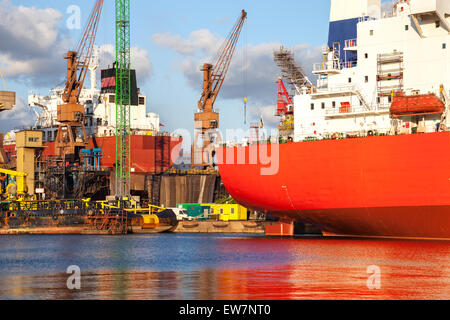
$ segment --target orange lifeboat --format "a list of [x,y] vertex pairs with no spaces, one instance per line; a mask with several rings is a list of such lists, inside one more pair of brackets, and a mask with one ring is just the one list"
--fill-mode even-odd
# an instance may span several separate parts
[[400,95],[394,96],[390,111],[393,117],[430,114],[438,114],[443,112],[445,106],[443,102],[434,94],[429,94],[425,95],[405,96]]

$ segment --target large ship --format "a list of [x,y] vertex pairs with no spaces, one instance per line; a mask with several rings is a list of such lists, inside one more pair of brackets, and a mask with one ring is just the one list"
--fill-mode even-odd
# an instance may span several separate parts
[[283,144],[277,139],[252,145],[228,144],[218,148],[219,170],[227,190],[236,201],[249,208],[261,211],[288,221],[298,221],[318,225],[325,235],[435,239],[450,239],[450,128],[448,118],[450,106],[449,94],[450,84],[450,2],[446,0],[398,0],[391,10],[383,13],[381,0],[332,0],[328,43],[323,52],[323,60],[313,66],[313,73],[318,76],[317,85],[301,88],[294,97],[294,135]]
[[[131,135],[131,165],[133,174],[160,174],[168,170],[180,155],[182,138],[160,130],[162,126],[158,113],[147,113],[147,98],[137,86],[136,71],[131,70],[131,110],[130,115]],[[82,90],[80,96],[80,103],[85,106],[84,125],[89,142],[87,150],[101,150],[100,167],[107,168],[113,168],[116,160],[116,140],[115,135],[116,131],[115,76],[115,68],[108,68],[101,71],[101,88],[97,87],[97,71],[99,67],[98,52],[95,53],[89,65],[90,77],[90,87]],[[49,95],[42,96],[31,92],[28,97],[28,102],[35,112],[37,119],[32,129],[43,131],[43,141],[46,147],[43,154],[44,157],[50,158],[58,155],[56,144],[59,123],[57,119],[57,108],[63,103],[62,98],[64,88],[58,87],[51,90]],[[6,134],[4,148],[13,159],[15,154],[15,131]]]

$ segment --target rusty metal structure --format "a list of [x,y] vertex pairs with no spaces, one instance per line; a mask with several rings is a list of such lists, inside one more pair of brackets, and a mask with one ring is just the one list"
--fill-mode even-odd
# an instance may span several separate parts
[[38,234],[57,234],[58,232],[72,234],[104,234],[119,235],[131,233],[133,224],[138,225],[142,224],[142,217],[133,213],[128,210],[122,209],[114,205],[109,205],[102,202],[96,202],[80,200],[51,200],[49,201],[5,201],[0,204],[0,229],[8,230],[25,229],[29,232],[35,231]]
[[304,88],[311,89],[313,85],[307,76],[304,70],[295,61],[294,56],[294,52],[286,49],[281,45],[280,49],[274,52],[274,59],[281,71],[282,75],[298,94],[301,94],[301,89]]
[[58,130],[56,141],[56,147],[60,156],[64,157],[69,161],[73,161],[77,159],[80,150],[86,148],[88,144],[84,122],[85,107],[79,103],[79,98],[93,53],[93,49],[104,0],[96,0],[96,2],[81,40],[79,43],[76,51],[69,51],[65,58],[67,61],[67,76],[64,91],[62,97],[64,104],[59,106],[57,112],[57,120],[60,124]]
[[201,97],[198,103],[198,108],[199,112],[195,114],[195,120],[194,129],[196,130],[192,152],[192,167],[210,168],[214,168],[214,144],[222,139],[218,130],[219,126],[219,113],[214,108],[214,104],[219,94],[225,79],[241,33],[247,14],[243,9],[241,15],[232,30],[230,35],[219,52],[219,57],[214,65],[207,63],[202,66],[201,70],[203,73],[203,89]]

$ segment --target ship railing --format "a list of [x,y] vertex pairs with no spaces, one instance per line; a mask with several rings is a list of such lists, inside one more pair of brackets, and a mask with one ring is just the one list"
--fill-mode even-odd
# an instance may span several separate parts
[[57,215],[80,214],[84,214],[88,215],[90,211],[92,214],[102,209],[98,203],[92,202],[88,199],[83,200],[51,200],[29,201],[10,201],[2,203],[0,210],[2,214],[10,212],[17,214],[26,214],[33,215],[48,214]]
[[354,130],[344,131],[346,130],[331,132],[325,132],[317,134],[310,133],[300,134],[295,134],[296,141],[306,142],[309,141],[332,140],[359,138],[375,136],[388,136],[401,135],[418,134],[438,132],[438,125],[414,126],[406,124],[401,125],[403,126],[393,127],[383,127],[373,128],[369,127],[358,130]]
[[358,20],[358,22],[372,21],[377,20],[375,17],[365,16],[361,17],[359,17]]
[[336,72],[340,71],[342,66],[339,60],[337,59],[334,60],[321,63],[317,63],[313,64],[313,73],[326,72]]
[[357,106],[351,105],[353,106],[343,106],[329,107],[325,110],[325,114],[328,116],[335,115],[356,114],[360,114],[378,112],[384,112],[389,111],[390,107],[391,106],[377,106],[373,109],[369,110],[365,107],[358,104]]
[[352,68],[357,67],[357,62],[355,59],[354,61],[350,61],[344,62],[342,64],[342,68]]
[[357,47],[357,39],[347,39],[349,40],[345,40],[345,42],[344,49],[348,48],[352,48]]
[[317,88],[317,94],[330,93],[342,93],[353,92],[358,89],[355,85],[337,85],[333,86],[327,86],[327,87],[323,89],[321,88]]

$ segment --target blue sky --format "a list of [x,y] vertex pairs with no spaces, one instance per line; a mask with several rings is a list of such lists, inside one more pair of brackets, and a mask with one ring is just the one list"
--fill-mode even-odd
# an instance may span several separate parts
[[[276,2],[263,0],[231,1],[175,0],[170,2],[163,1],[132,0],[132,46],[139,50],[135,65],[143,67],[137,70],[139,85],[148,98],[148,111],[160,114],[165,130],[172,131],[179,128],[193,130],[193,114],[201,93],[201,74],[197,67],[214,56],[214,48],[230,31],[243,8],[248,12],[248,18],[230,71],[216,105],[221,110],[221,128],[248,128],[243,119],[243,96],[248,95],[248,119],[258,120],[262,114],[269,126],[274,126],[276,120],[273,116],[276,102],[278,69],[272,59],[272,51],[281,45],[294,49],[297,62],[309,71],[312,63],[320,60],[320,47],[327,42],[329,10],[329,1],[288,0]],[[94,0],[67,1],[19,0],[0,0],[0,14],[14,13],[27,24],[12,20],[18,26],[0,26],[0,39],[13,29],[28,28],[37,34],[30,40],[42,45],[35,58],[32,53],[24,54],[23,61],[11,60],[9,68],[0,60],[0,66],[6,75],[9,89],[17,91],[18,95],[26,101],[28,91],[32,90],[41,94],[45,94],[64,79],[64,61],[59,53],[66,51],[81,37],[81,30],[69,30],[66,25],[68,17],[67,8],[72,5],[78,5],[81,9],[82,26],[88,17],[93,6]],[[97,45],[114,44],[114,0],[105,0],[101,23],[97,36]],[[22,106],[16,111],[0,117],[1,131],[11,130],[13,125],[30,123],[32,114]],[[15,71],[13,65],[22,66],[31,60],[36,60],[34,64],[26,64],[25,75]],[[0,59],[5,51],[12,56],[13,49],[0,45]],[[47,41],[36,39],[45,36],[44,32],[57,35]],[[243,62],[244,51],[250,61],[248,66],[244,68]],[[17,50],[32,50],[17,44]],[[246,69],[247,80],[244,84],[243,69]],[[42,21],[34,22],[37,18],[42,16]],[[27,121],[20,121],[24,116]],[[24,7],[30,9],[25,12]]]

